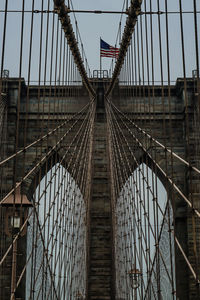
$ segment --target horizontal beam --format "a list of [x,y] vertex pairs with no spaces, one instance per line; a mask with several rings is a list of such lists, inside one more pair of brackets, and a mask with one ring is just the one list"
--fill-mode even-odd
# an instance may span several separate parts
[[128,14],[128,11],[110,11],[94,10],[70,10],[69,8],[69,13],[86,13],[101,14]]
[[[127,11],[110,11],[92,10],[94,11],[86,10],[72,10],[68,9],[67,13],[85,13],[104,14],[124,14],[129,15],[129,12]],[[33,13],[37,14],[41,13],[45,14],[46,13],[57,13],[57,11],[55,10],[40,10],[36,9],[34,10],[0,10],[0,13],[23,13]],[[142,11],[141,10],[140,15],[155,15],[174,14],[180,14],[180,11],[167,11],[169,12],[161,11],[145,11],[147,12]],[[194,14],[194,12],[192,11],[183,11],[182,14]],[[200,10],[195,13],[200,14]]]

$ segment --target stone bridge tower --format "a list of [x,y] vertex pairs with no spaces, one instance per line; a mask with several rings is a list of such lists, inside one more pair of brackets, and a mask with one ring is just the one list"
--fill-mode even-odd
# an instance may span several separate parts
[[[90,177],[88,187],[89,206],[88,223],[88,276],[87,299],[115,299],[115,267],[113,243],[113,234],[112,183],[110,161],[112,157],[109,146],[107,117],[105,108],[107,99],[104,99],[104,90],[109,80],[101,82],[93,80],[93,85],[97,90],[96,110],[92,132],[91,151],[91,159],[89,171]],[[194,93],[193,81],[188,79],[188,103],[185,102],[183,82],[180,78],[171,89],[171,107],[165,107],[166,130],[162,128],[163,113],[162,106],[168,94],[168,86],[163,89],[158,85],[153,92],[151,88],[144,86],[138,94],[137,88],[117,85],[113,90],[111,99],[117,108],[134,120],[138,117],[138,123],[143,130],[159,140],[162,145],[166,140],[170,148],[172,142],[174,151],[184,158],[190,153],[191,162],[199,165],[199,153],[194,152],[199,121],[195,119],[195,112],[198,98]],[[46,95],[40,98],[40,103],[37,96],[38,90],[36,86],[29,87],[29,100],[28,114],[24,95],[27,88],[24,79],[12,78],[7,81],[4,100],[7,118],[4,128],[4,150],[7,156],[15,154],[15,145],[16,121],[19,116],[19,142],[18,149],[23,148],[24,136],[20,134],[20,129],[27,125],[27,142],[32,143],[37,137],[40,126],[38,124],[42,122],[44,130],[43,135],[47,134],[47,129],[54,129],[55,121],[58,126],[60,121],[55,119],[55,110],[63,122],[65,115],[70,120],[77,118],[77,124],[69,134],[66,143],[70,143],[75,136],[79,126],[79,120],[76,114],[90,101],[86,89],[82,86],[77,86],[74,94],[74,88],[69,87],[64,99],[62,95],[63,86],[59,86],[54,89],[40,86],[40,94]],[[53,151],[51,156],[47,156],[48,161],[37,164],[43,154],[48,152],[55,144],[55,140],[50,136],[47,143],[39,143],[40,147],[34,148],[26,155],[27,159],[24,164],[23,153],[18,159],[18,165],[16,182],[21,181],[23,175],[33,170],[32,175],[24,181],[21,191],[30,201],[35,188],[41,179],[51,166],[51,159],[55,163],[58,156],[63,156],[62,147]],[[194,253],[194,235],[192,227],[193,218],[193,211],[185,203],[177,193],[172,193],[170,185],[161,171],[157,174],[168,192],[174,195],[174,216],[176,235],[183,246],[183,250],[194,263],[194,256],[200,253]],[[196,286],[190,275],[185,261],[180,254],[180,250],[176,246],[175,250],[176,266],[176,279],[177,299],[198,299]],[[189,173],[180,161],[175,161],[173,175],[177,186],[189,197],[193,193],[193,201],[195,208],[199,208],[199,178],[194,177],[191,186],[188,179],[194,172]],[[10,254],[5,261],[5,273],[1,275],[1,300],[7,300],[10,293],[11,271],[11,263],[12,257]],[[151,153],[156,154],[161,168],[168,174],[170,166],[165,164],[167,153],[159,145],[153,147],[148,139],[144,143]],[[13,164],[8,163],[1,174],[5,178],[1,187],[4,195],[13,187]],[[22,237],[18,246],[17,260],[18,272],[22,270],[26,253],[26,238]],[[4,224],[1,224],[1,253],[3,254],[11,241],[5,234]],[[154,119],[154,123],[145,113],[145,104],[153,96],[155,100],[154,110],[150,113]],[[25,299],[25,282],[23,282],[17,299]],[[21,102],[19,107],[17,103],[19,80],[21,80]],[[144,113],[139,115],[138,104],[142,99],[144,107]],[[189,131],[185,127],[186,110],[189,114]],[[143,149],[137,149],[137,156],[139,161],[144,155]],[[153,169],[153,162],[148,155],[145,160],[149,167]],[[130,177],[136,166],[130,156],[130,162],[131,168]],[[171,134],[167,129],[170,121],[174,130]],[[55,97],[60,99],[56,108],[54,103]],[[47,101],[53,113],[48,114]],[[71,121],[69,120],[64,129],[70,128]],[[66,164],[70,159],[70,152],[65,158]],[[133,149],[137,148],[135,142],[131,141]],[[1,207],[1,215],[5,214],[5,208]],[[199,222],[195,232],[199,235]],[[63,129],[59,127],[58,134],[63,133]],[[78,185],[80,178],[74,178]],[[37,177],[40,169],[41,177]]]

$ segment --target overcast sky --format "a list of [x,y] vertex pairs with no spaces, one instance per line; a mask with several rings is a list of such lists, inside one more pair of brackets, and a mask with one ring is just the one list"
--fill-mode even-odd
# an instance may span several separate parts
[[[99,69],[99,61],[100,41],[100,37],[108,43],[113,46],[114,46],[116,42],[116,38],[119,26],[121,15],[117,14],[103,14],[99,15],[95,14],[77,14],[77,18],[81,33],[84,44],[88,58],[90,64],[92,69]],[[73,0],[73,4],[75,9],[92,10],[109,10],[122,11],[124,0],[88,0],[83,1],[79,0]],[[102,58],[103,69],[109,69],[111,61],[111,58]],[[123,17],[123,25],[126,18],[125,14]]]
[[[79,28],[89,64],[91,70],[99,69],[100,53],[100,35],[108,44],[115,45],[119,22],[121,16],[117,14],[106,14],[102,15],[92,14],[76,14]],[[20,38],[21,14],[8,13],[8,18],[6,36],[5,61],[4,68],[10,70],[10,76],[17,76],[18,72]],[[182,69],[181,39],[180,30],[180,22],[179,15],[172,13],[169,17],[169,31],[170,51],[171,63],[170,68],[173,75],[173,79],[183,76]],[[186,69],[188,76],[191,76],[192,70],[196,68],[195,55],[194,30],[194,19],[192,14],[184,14],[184,28],[185,50],[187,56],[186,63]],[[124,0],[73,0],[74,9],[93,10],[112,10],[121,11],[123,6]],[[34,14],[33,52],[35,60],[32,66],[32,73],[37,74],[38,58],[38,50],[41,14]],[[31,13],[25,15],[23,69],[23,76],[26,77],[27,70],[30,29],[30,21]],[[155,67],[159,71],[159,61],[158,57],[159,53],[158,26],[158,18],[156,14],[153,17]],[[164,72],[166,75],[166,48],[165,15],[161,15],[161,22],[163,50]],[[8,0],[8,9],[20,9],[22,4],[22,0]],[[169,11],[179,11],[179,0],[167,0]],[[0,16],[0,57],[2,51],[3,23],[4,19],[4,15],[1,11]],[[193,0],[182,0],[183,10],[193,11]],[[103,69],[110,69],[111,58],[103,58]],[[32,0],[25,0],[25,9],[31,9]],[[41,9],[42,0],[35,0],[35,9]],[[157,0],[152,0],[153,7],[153,11],[157,11]],[[160,0],[160,10],[164,10],[165,0]],[[0,10],[4,9],[5,4],[5,0],[0,0]],[[48,0],[44,0],[44,10],[47,6]],[[200,12],[200,1],[197,1],[197,8]],[[200,27],[200,14],[198,14],[198,27]],[[70,14],[73,25],[74,19],[72,14]],[[149,1],[147,1],[147,12],[149,9]],[[53,7],[53,0],[50,0],[52,10]],[[124,24],[126,18],[124,15],[122,23]],[[151,17],[148,16],[148,24]],[[200,36],[199,38],[199,50],[200,48]],[[144,0],[142,10],[144,10]],[[46,14],[43,19],[46,20]]]
[[[91,69],[99,68],[99,38],[100,36],[108,43],[115,46],[117,33],[119,27],[120,15],[106,14],[101,15],[87,14],[76,14],[83,42]],[[179,14],[171,14],[169,17],[169,33],[171,64],[171,71],[175,78],[183,76],[182,72],[182,68],[180,22]],[[186,69],[188,76],[192,76],[192,70],[196,68],[195,63],[194,22],[193,14],[183,14],[184,29],[185,51],[187,57],[186,62]],[[121,11],[123,7],[130,4],[130,0],[100,0],[73,0],[73,5],[75,9],[92,10],[112,10]],[[158,18],[156,14],[153,17],[154,41],[154,49],[155,57],[157,58],[159,54],[158,31]],[[166,43],[165,38],[166,34],[165,27],[165,15],[161,15],[161,19],[162,39],[163,47],[164,67],[166,71]],[[179,12],[179,0],[168,0],[168,11]],[[182,5],[183,11],[193,11],[193,0],[182,0]],[[109,69],[110,67],[111,59],[107,58],[103,58],[103,69]],[[152,0],[152,11],[158,11],[158,0]],[[160,10],[165,12],[165,0],[160,0]],[[123,15],[122,22],[122,33],[125,23],[126,15]],[[197,1],[197,8],[200,12],[200,0]],[[147,5],[147,11],[150,11],[149,1],[146,1]],[[198,14],[198,24],[200,28],[200,14]],[[145,1],[143,0],[142,11],[144,11],[144,5]],[[200,35],[199,37],[199,50],[200,48]],[[148,22],[150,21],[150,17],[148,16]],[[160,67],[157,65],[158,71]],[[144,23],[144,16],[143,18],[143,25]],[[156,66],[156,60],[155,62],[155,68]]]

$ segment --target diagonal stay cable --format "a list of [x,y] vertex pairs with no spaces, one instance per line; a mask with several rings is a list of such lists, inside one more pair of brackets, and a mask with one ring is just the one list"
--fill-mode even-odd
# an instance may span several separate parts
[[84,113],[84,112],[88,107],[90,104],[89,102],[83,109],[72,116],[61,124],[57,126],[57,127],[50,131],[46,134],[41,137],[28,145],[22,149],[18,151],[12,155],[8,157],[2,161],[0,163],[0,167],[10,160],[19,155],[25,152],[30,148],[50,137],[50,136],[54,134],[60,129],[72,120],[77,116],[80,114]]
[[[24,229],[28,221],[32,214],[32,211],[28,216],[24,221],[24,222],[21,227],[19,232],[18,233],[15,237],[11,244],[7,250],[5,254],[0,262],[0,267],[1,265],[4,261],[7,255],[10,251],[12,247],[12,246],[17,239],[20,235],[20,234]],[[61,163],[64,159],[68,151],[67,151],[63,157],[61,161]],[[25,179],[21,179],[23,180],[16,186],[16,188],[21,185],[21,182]],[[56,145],[60,143],[61,140],[63,140],[63,137],[58,141],[58,143]],[[52,152],[52,148],[47,154],[48,157],[48,153],[50,156],[50,152]],[[34,205],[35,209],[39,204],[38,202],[37,206],[35,203]],[[38,165],[39,165],[43,159],[42,157],[42,160],[38,162],[37,166]],[[29,173],[31,172],[31,174],[34,168],[35,170],[35,166]],[[69,146],[70,148],[70,146],[73,142],[73,140]],[[70,130],[70,128],[67,132],[67,134]],[[64,136],[66,136],[66,132],[65,134]],[[4,198],[3,200],[0,202],[3,202]],[[7,194],[6,198],[8,196]],[[11,191],[12,192],[14,189]],[[10,196],[10,193],[9,194]]]
[[139,140],[132,132],[131,130],[121,118],[122,123],[125,125],[125,126],[129,132],[132,136],[133,138],[141,148],[147,156],[155,165],[162,174],[163,174],[164,178],[166,178],[168,182],[172,187],[175,191],[176,190],[181,197],[188,205],[200,219],[200,212],[192,206],[192,204],[189,200],[183,193],[180,189],[165,172],[160,166],[153,158],[149,153],[147,149],[145,147]]
[[[37,235],[37,240],[41,233],[44,228],[46,221],[46,220],[49,216],[50,211],[52,207],[52,204],[49,208],[49,210],[45,220],[44,221],[42,225],[38,224],[40,225],[40,231]],[[17,287],[16,288],[18,287],[25,272],[28,262],[29,261],[32,254],[33,250],[32,251],[30,254],[27,262],[26,265],[22,271],[22,272],[17,283]],[[83,136],[81,136],[83,141],[86,141],[86,136],[87,131],[85,131]],[[46,248],[44,248],[44,253],[46,253],[46,249],[48,246],[48,244],[52,238],[52,234],[50,238],[47,242]],[[68,151],[67,150],[65,154],[62,158],[60,162],[61,164],[65,158],[66,155]],[[37,211],[36,209],[39,204],[40,204],[38,200],[38,204],[37,202],[35,206],[34,204],[35,210],[36,211]],[[55,225],[58,219],[59,215],[57,215],[57,217],[55,221],[54,228],[55,226]],[[38,276],[39,274],[41,266],[42,268],[42,263],[40,267],[38,270]],[[74,140],[75,142],[76,137],[74,137],[73,141],[70,143],[72,144]],[[65,200],[65,197],[63,197],[63,204]],[[87,128],[89,124],[90,126],[90,122],[88,122]],[[81,130],[82,124],[81,127],[80,126],[79,131]],[[62,181],[59,185],[60,186],[62,185]],[[91,115],[92,111],[88,113]],[[89,121],[90,121],[90,119],[89,117],[87,121]],[[70,165],[71,163],[71,159],[69,163]],[[56,168],[55,173],[56,171],[59,168]],[[75,146],[78,147],[78,144]],[[80,151],[79,149],[79,153],[80,155]],[[79,167],[80,169],[80,165],[79,163]],[[58,232],[55,233],[58,234]],[[53,231],[54,229],[53,227]],[[79,158],[79,155],[78,156]]]
[[17,183],[15,188],[11,189],[9,193],[7,193],[7,194],[0,202],[1,205],[7,198],[8,197],[20,186],[21,186],[22,182],[26,180],[38,167],[39,166],[46,160],[46,158],[52,154],[54,150],[58,149],[57,148],[61,143],[64,139],[69,133],[76,125],[78,122],[78,118],[74,123],[66,132],[58,141],[51,149],[51,150],[48,151],[44,157],[42,157],[38,163],[22,178],[21,182]]
[[157,144],[159,146],[167,152],[174,156],[176,158],[187,166],[187,167],[196,172],[199,174],[200,174],[200,170],[197,168],[193,166],[187,161],[171,150],[165,146],[157,140],[154,138],[144,130],[141,128],[131,120],[121,111],[112,103],[111,104],[118,112],[119,113],[140,132],[150,140]]
[[[199,283],[199,281],[197,277],[197,275],[194,270],[185,253],[176,236],[174,231],[172,230],[171,229],[172,235],[173,233],[175,239],[175,243],[176,243],[178,248],[183,256],[191,272],[194,279],[198,281],[196,282]],[[168,222],[166,218],[166,209],[164,214],[162,211],[161,212],[163,217],[163,221],[166,220],[164,221]],[[179,193],[179,192],[183,193],[179,190],[177,190],[177,188],[175,184],[174,184],[175,186],[174,187],[177,192],[183,197],[184,195]],[[135,138],[136,142],[138,143],[141,148],[142,146],[142,145],[136,137]],[[120,132],[120,128],[117,128],[116,131],[117,132],[123,135],[123,134],[124,133]],[[194,208],[194,210],[198,217],[198,210],[197,212]],[[132,135],[132,132],[128,130],[130,135]],[[161,258],[164,264],[164,262],[163,257],[161,256]],[[161,254],[162,254],[159,249],[160,256]],[[120,140],[120,144],[124,144],[121,142]],[[185,201],[188,199],[185,197],[186,199],[184,199]],[[151,227],[151,225],[149,222],[149,226]],[[154,269],[151,269],[151,273],[153,270]],[[170,178],[167,179],[170,181]],[[125,123],[122,121],[121,119],[122,123]],[[146,148],[142,148],[143,150]],[[159,234],[159,238],[160,240],[160,236]],[[157,167],[159,168],[158,164]],[[150,154],[149,157],[151,157]],[[173,183],[171,182],[170,182],[171,184]],[[164,175],[164,170],[163,173]],[[163,224],[162,225],[163,227]],[[153,234],[153,231],[152,232]],[[153,268],[153,265],[152,266]]]

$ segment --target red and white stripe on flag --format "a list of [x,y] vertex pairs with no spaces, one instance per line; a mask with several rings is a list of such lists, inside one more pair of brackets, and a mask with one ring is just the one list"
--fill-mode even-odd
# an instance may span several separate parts
[[117,58],[119,54],[119,48],[115,48],[111,46],[110,45],[110,49],[101,49],[100,52],[100,56],[102,57],[106,57]]
[[106,57],[117,58],[119,54],[119,48],[114,47],[105,42],[104,40],[100,39],[100,56],[102,57]]

